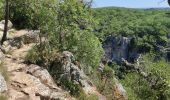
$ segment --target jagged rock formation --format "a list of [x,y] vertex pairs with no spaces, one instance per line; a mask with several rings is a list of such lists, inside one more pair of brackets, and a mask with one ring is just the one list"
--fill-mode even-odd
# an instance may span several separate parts
[[121,37],[121,38],[109,36],[104,43],[103,47],[105,51],[105,56],[108,60],[112,60],[120,62],[122,58],[127,59],[128,57],[128,45],[130,41],[131,40],[125,37]]
[[60,55],[59,55],[55,61],[54,63],[53,61],[53,65],[50,69],[50,72],[54,74],[52,75],[55,75],[57,80],[59,80],[61,83],[64,79],[64,81],[70,81],[74,83],[75,84],[79,84],[87,95],[90,94],[94,94],[98,96],[99,100],[105,100],[106,98],[99,93],[97,92],[96,88],[90,80],[81,69],[80,66],[75,64],[75,60],[73,54],[71,52],[65,51]]
[[130,51],[129,49],[130,49],[129,45],[131,40],[131,38],[125,37],[118,37],[108,36],[104,42],[103,45],[104,51],[105,49],[105,54],[104,58],[108,61],[115,61],[119,63],[123,62],[122,61],[122,59],[127,59],[125,60],[131,61],[129,60],[133,61],[138,58],[139,54],[137,53],[137,49],[136,51],[134,47],[134,50]]

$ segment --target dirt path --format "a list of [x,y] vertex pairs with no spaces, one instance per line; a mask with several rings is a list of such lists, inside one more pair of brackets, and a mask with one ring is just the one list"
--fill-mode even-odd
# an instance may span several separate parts
[[[43,99],[48,100],[52,98],[52,99],[56,99],[58,98],[64,100],[69,99],[68,94],[63,91],[59,88],[53,82],[52,78],[47,81],[49,82],[45,83],[45,78],[40,74],[46,74],[45,77],[48,76],[50,77],[51,76],[47,74],[49,73],[45,73],[47,71],[40,68],[35,70],[34,69],[37,67],[30,67],[30,66],[25,64],[24,61],[24,59],[27,53],[35,44],[36,43],[29,43],[31,44],[27,44],[20,47],[22,48],[11,50],[13,51],[9,54],[6,54],[5,57],[4,62],[4,66],[7,67],[9,75],[8,89],[7,94],[8,100],[38,100]],[[16,31],[14,37],[19,37],[27,33],[29,31],[23,30],[19,31]],[[32,73],[28,73],[28,71],[32,72],[29,70],[34,70]],[[35,73],[33,72],[37,72],[36,73],[35,75],[31,75]],[[48,83],[50,83],[51,87],[49,85],[47,86]],[[53,87],[52,89],[50,88]]]

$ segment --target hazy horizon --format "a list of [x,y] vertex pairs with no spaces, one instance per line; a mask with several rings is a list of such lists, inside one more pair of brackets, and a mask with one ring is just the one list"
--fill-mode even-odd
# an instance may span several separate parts
[[108,7],[118,7],[133,8],[164,8],[169,7],[169,6],[166,0],[165,1],[161,0],[94,0],[93,2],[93,6],[91,7],[95,8]]

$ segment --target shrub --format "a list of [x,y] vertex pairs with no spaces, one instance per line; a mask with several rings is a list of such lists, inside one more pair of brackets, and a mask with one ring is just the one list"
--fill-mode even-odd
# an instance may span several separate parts
[[103,49],[101,44],[97,37],[95,36],[91,33],[86,33],[82,34],[82,35],[78,43],[78,50],[76,54],[77,57],[79,61],[87,66],[92,66],[93,68],[98,66],[102,56],[103,56]]
[[157,61],[155,62],[153,59],[153,55],[149,55],[149,54],[144,56],[144,62],[146,63],[141,64],[143,71],[144,71],[150,76],[146,77],[140,76],[137,72],[129,73],[125,74],[125,77],[121,81],[123,85],[128,92],[127,91],[130,100],[147,100],[145,99],[154,100],[168,100],[170,96],[170,89],[169,85],[170,75],[169,73],[170,69],[169,63],[163,60]]
[[17,28],[26,28],[37,29],[42,25],[40,24],[48,23],[48,19],[51,18],[54,13],[53,9],[54,10],[55,10],[57,5],[57,0],[27,0],[24,1],[20,0],[11,0],[10,3],[10,16],[12,21]]

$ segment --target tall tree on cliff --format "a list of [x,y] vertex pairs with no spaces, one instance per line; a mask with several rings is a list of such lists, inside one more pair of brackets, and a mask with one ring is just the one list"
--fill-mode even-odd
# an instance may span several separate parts
[[1,42],[1,46],[3,43],[7,38],[8,25],[9,13],[9,0],[5,0],[6,5],[5,8],[5,20],[4,31],[3,36]]

